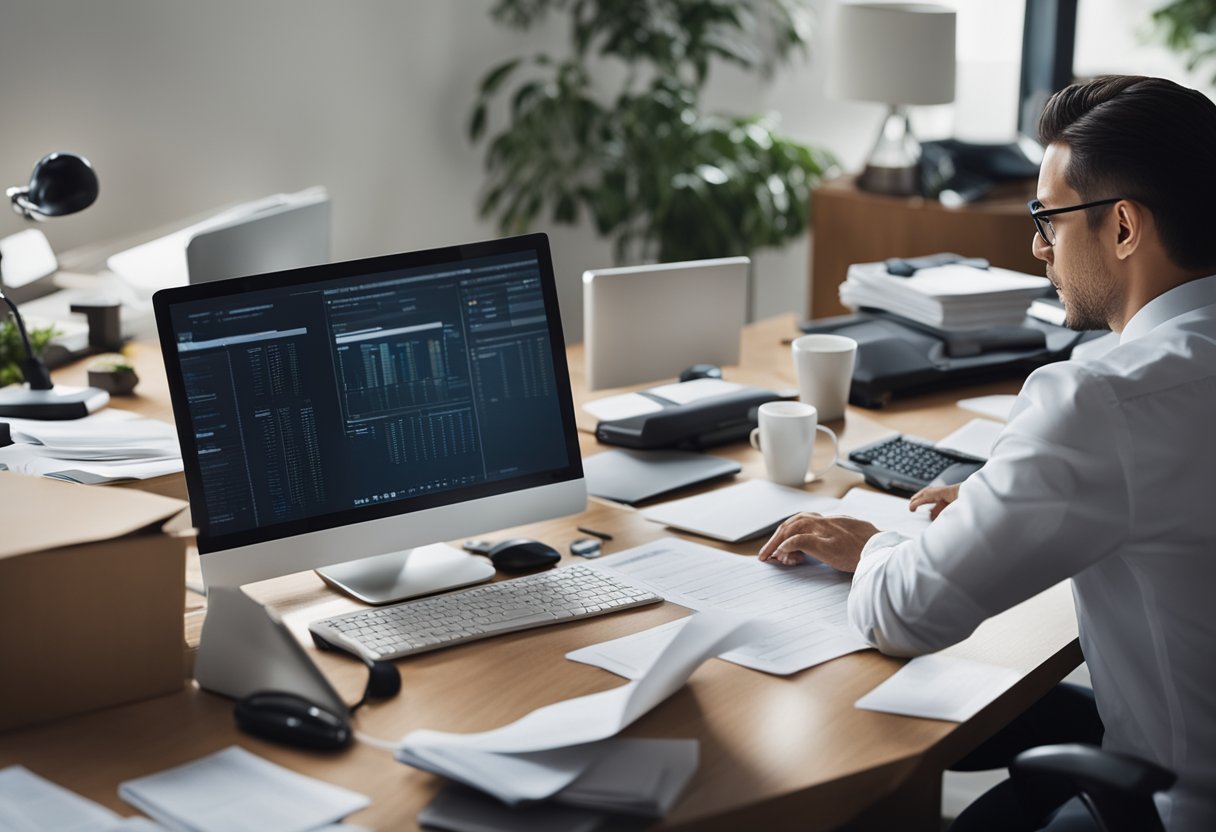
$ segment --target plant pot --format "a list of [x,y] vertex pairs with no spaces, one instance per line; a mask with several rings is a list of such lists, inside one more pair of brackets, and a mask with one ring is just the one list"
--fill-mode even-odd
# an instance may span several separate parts
[[132,368],[118,370],[89,370],[87,374],[89,385],[104,390],[112,395],[126,395],[131,394],[140,379]]

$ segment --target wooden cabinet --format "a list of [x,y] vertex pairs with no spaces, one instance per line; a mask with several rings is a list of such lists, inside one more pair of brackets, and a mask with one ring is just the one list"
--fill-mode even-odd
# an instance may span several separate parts
[[946,208],[938,200],[915,197],[895,197],[859,191],[853,177],[841,177],[822,184],[813,194],[811,204],[812,249],[807,317],[822,318],[849,312],[838,299],[838,288],[851,264],[883,260],[889,257],[910,257],[942,252],[985,258],[993,265],[1034,274],[1043,274],[1043,263],[1032,256],[1031,247],[1034,228],[1025,203],[1034,197],[1034,179],[1005,184],[989,198],[957,208]]

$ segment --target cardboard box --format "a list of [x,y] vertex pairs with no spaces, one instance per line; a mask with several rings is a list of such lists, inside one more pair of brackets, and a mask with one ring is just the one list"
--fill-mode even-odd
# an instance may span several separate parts
[[172,521],[186,507],[182,501],[142,492],[73,484],[0,471],[0,701],[0,730],[177,691],[183,684],[185,538],[175,537]]

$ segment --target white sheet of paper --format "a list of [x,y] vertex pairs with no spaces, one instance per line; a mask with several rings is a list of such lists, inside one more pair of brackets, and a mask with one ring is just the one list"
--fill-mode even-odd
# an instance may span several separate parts
[[43,832],[51,829],[66,832],[92,832],[109,829],[123,821],[117,814],[102,806],[31,772],[22,766],[14,765],[0,770],[0,830],[7,832]]
[[283,768],[238,747],[232,747],[175,768],[122,783],[119,788],[120,797],[170,827],[207,832],[302,832],[333,823],[371,804],[366,796]]
[[1001,421],[1008,421],[1012,408],[1017,397],[1013,395],[1001,394],[961,399],[957,403],[958,407]]
[[637,416],[660,411],[663,409],[662,405],[647,397],[634,393],[628,393],[606,397],[583,404],[583,410],[600,421],[609,421]]
[[686,404],[712,397],[734,392],[742,388],[742,385],[718,379],[705,378],[648,388],[645,392],[680,405]]
[[838,513],[839,501],[833,498],[815,495],[802,490],[779,485],[763,479],[755,479],[695,496],[659,504],[642,511],[643,516],[650,520],[685,531],[728,542],[736,542],[752,538],[772,529],[789,516],[806,510],[827,514]]
[[538,709],[516,721],[500,728],[478,733],[464,734],[424,730],[415,731],[403,738],[402,747],[464,748],[501,753],[527,753],[590,743],[613,736],[677,691],[705,660],[753,640],[761,631],[758,624],[739,615],[720,611],[712,611],[695,617],[666,648],[650,673],[634,682],[610,690],[562,701]]
[[992,448],[1004,427],[1003,423],[981,418],[974,419],[936,443],[936,448],[953,451],[986,460],[991,456]]
[[884,494],[860,488],[853,488],[840,501],[839,514],[869,521],[883,531],[894,531],[909,537],[918,537],[930,524],[929,514],[932,508],[926,505],[916,512],[909,511],[907,498]]
[[1011,669],[949,656],[932,654],[914,658],[892,676],[855,703],[856,708],[917,717],[962,722],[971,718],[1019,680],[1021,674]]
[[[869,648],[867,644],[849,628],[845,611],[851,578],[816,562],[789,568],[686,541],[668,538],[598,560],[593,566],[614,572],[678,604],[697,610],[723,610],[759,619],[762,628],[756,638],[721,654],[719,658],[751,668],[780,675],[792,673],[850,652]],[[667,635],[663,627],[614,646],[597,645],[576,661],[607,655],[608,663],[590,662],[613,672],[644,670]],[[681,622],[663,626],[675,629]]]

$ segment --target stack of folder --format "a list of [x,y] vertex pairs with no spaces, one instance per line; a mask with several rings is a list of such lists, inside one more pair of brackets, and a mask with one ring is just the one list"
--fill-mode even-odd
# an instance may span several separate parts
[[852,308],[880,309],[937,329],[950,330],[969,330],[1021,325],[1030,304],[1052,286],[1046,278],[993,267],[982,269],[960,264],[954,264],[921,269],[908,278],[889,274],[884,262],[851,265],[839,291],[841,303]]

